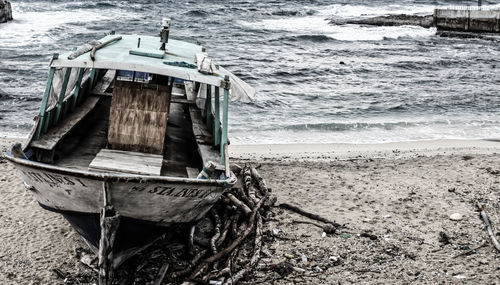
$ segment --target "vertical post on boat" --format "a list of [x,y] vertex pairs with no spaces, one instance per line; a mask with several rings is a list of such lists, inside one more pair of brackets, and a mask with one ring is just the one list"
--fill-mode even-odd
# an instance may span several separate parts
[[225,166],[226,158],[227,160],[224,149],[228,141],[228,107],[229,91],[230,87],[229,76],[226,75],[224,79],[224,95],[223,108],[222,129],[222,136],[220,146],[221,160],[221,164]]
[[45,113],[48,100],[52,84],[53,78],[55,72],[55,68],[51,66],[49,73],[48,79],[46,87],[42,100],[41,109],[40,107],[39,121],[37,126],[37,130],[35,134],[35,139],[39,139],[40,135],[41,135],[44,123],[45,117]]
[[214,130],[213,132],[215,139],[214,145],[216,146],[220,144],[221,135],[220,130],[220,105],[219,90],[220,90],[218,86],[216,86],[215,89],[215,107],[214,126]]
[[100,217],[100,227],[101,229],[99,245],[99,285],[108,285],[112,284],[113,278],[113,246],[118,228],[120,223],[120,216],[116,214],[112,205],[110,202],[109,183],[105,180],[103,183],[103,194],[104,206],[101,210]]
[[89,81],[89,85],[88,94],[91,94],[95,84],[97,74],[97,70],[94,68],[92,68],[91,71]]
[[207,91],[205,104],[206,122],[207,129],[210,130],[212,129],[212,95],[211,97],[212,86],[208,84],[207,85]]
[[71,74],[72,68],[67,67],[66,70],[62,86],[61,87],[60,93],[58,98],[57,107],[54,120],[54,124],[56,124],[58,121],[59,120],[62,108],[62,104],[65,96],[68,83]]
[[81,90],[81,83],[85,72],[85,68],[81,68],[79,71],[79,73],[76,85],[75,84],[75,89],[72,100],[70,110],[73,111],[76,107]]

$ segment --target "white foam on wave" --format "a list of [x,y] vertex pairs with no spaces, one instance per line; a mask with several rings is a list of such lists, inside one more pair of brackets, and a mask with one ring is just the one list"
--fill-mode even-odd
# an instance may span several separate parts
[[391,26],[381,27],[375,26],[371,27],[356,25],[336,25],[330,24],[328,19],[320,16],[308,16],[306,17],[285,18],[273,19],[265,19],[258,22],[241,22],[241,24],[248,27],[273,31],[285,31],[300,35],[323,35],[337,40],[348,41],[377,41],[385,39],[394,39],[406,37],[416,38],[433,36],[436,32],[436,28],[424,28],[416,26]]
[[435,6],[431,5],[399,5],[397,4],[380,6],[350,5],[334,4],[327,7],[318,11],[320,15],[329,17],[346,18],[372,17],[386,15],[407,14],[411,15],[418,14],[420,15],[425,14],[429,15],[433,14]]
[[[25,12],[19,11],[15,13],[13,21],[0,25],[0,41],[3,47],[7,47],[11,48],[16,47],[23,46],[30,43],[35,43],[42,45],[56,42],[60,37],[68,35],[62,34],[58,35],[53,33],[49,34],[49,30],[61,28],[66,24],[74,23],[85,23],[109,19],[111,18],[98,11],[83,11],[58,11],[36,12]],[[92,32],[86,29],[84,24],[80,26],[73,26],[71,32],[72,34],[79,33]]]

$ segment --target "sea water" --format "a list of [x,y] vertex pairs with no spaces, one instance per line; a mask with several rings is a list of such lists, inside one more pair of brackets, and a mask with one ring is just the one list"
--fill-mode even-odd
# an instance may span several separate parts
[[233,103],[230,107],[230,139],[233,144],[283,143],[371,143],[439,139],[500,138],[500,98],[499,94],[500,38],[495,36],[471,38],[437,36],[435,29],[414,26],[382,27],[351,25],[335,25],[330,21],[393,14],[432,14],[434,7],[444,5],[475,5],[477,1],[380,1],[292,1],[288,0],[230,1],[19,1],[12,2],[14,21],[0,25],[0,135],[24,136],[28,133],[39,108],[48,72],[48,64],[53,53],[69,50],[85,42],[102,37],[113,30],[119,33],[159,34],[161,17],[172,17],[171,38],[201,43],[217,61],[256,88],[257,94],[254,103]]

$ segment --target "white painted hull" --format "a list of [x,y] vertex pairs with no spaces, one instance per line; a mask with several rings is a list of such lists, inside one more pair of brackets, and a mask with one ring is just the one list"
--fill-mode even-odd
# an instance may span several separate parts
[[39,203],[45,206],[62,212],[66,211],[93,214],[98,214],[104,206],[104,188],[107,186],[108,202],[120,216],[126,217],[151,223],[161,226],[168,226],[174,223],[186,223],[194,221],[200,218],[217,202],[225,188],[233,185],[236,181],[234,177],[226,180],[206,180],[183,178],[100,173],[63,168],[12,157],[7,155],[7,159],[11,161],[19,170],[26,186],[32,192]]

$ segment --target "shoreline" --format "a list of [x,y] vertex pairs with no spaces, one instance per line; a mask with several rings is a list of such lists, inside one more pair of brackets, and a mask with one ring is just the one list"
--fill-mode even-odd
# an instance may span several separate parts
[[442,140],[412,141],[369,144],[347,144],[343,143],[321,144],[266,144],[244,145],[231,145],[229,149],[232,158],[249,159],[256,159],[263,158],[267,159],[286,158],[296,159],[299,158],[322,159],[346,159],[360,156],[365,157],[377,157],[384,156],[391,158],[396,156],[401,157],[405,157],[417,155],[438,155],[463,153],[480,154],[486,154],[500,152],[500,140],[493,139],[489,140],[481,139],[476,140],[448,139],[440,139]]

